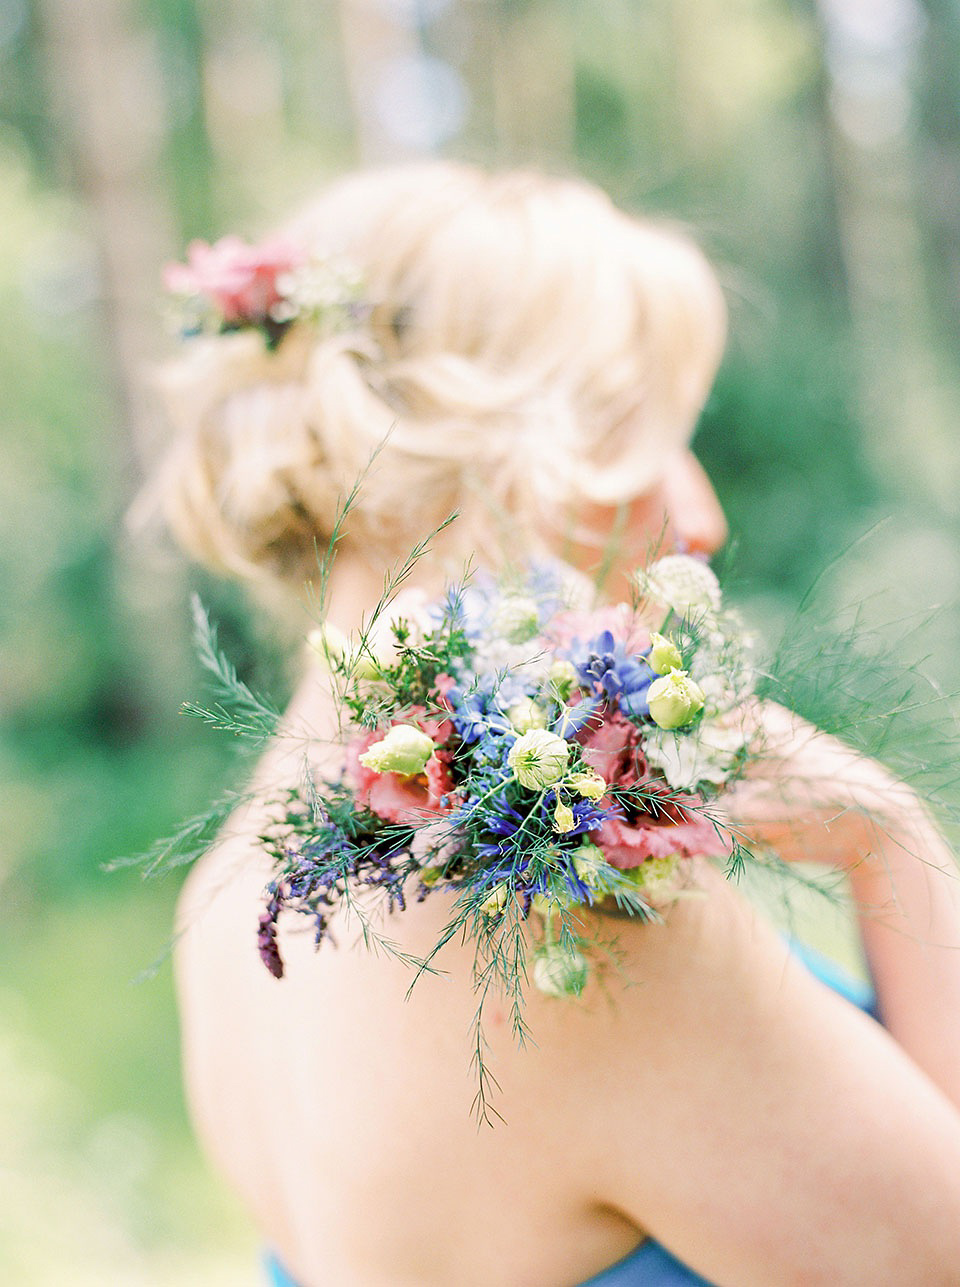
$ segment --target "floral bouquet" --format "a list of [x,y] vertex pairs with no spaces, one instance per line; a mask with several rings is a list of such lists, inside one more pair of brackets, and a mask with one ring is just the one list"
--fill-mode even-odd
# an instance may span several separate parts
[[741,770],[749,753],[743,706],[752,691],[745,638],[737,619],[722,610],[718,581],[703,561],[674,554],[637,573],[634,603],[589,609],[579,579],[543,568],[499,581],[479,577],[450,590],[436,603],[403,593],[359,640],[350,640],[328,624],[309,639],[329,670],[344,720],[344,764],[337,779],[325,782],[312,774],[284,800],[282,815],[265,839],[276,866],[259,927],[260,956],[272,974],[284,973],[277,940],[277,918],[287,909],[312,917],[318,944],[324,938],[332,911],[364,886],[379,890],[391,911],[445,888],[454,892],[453,915],[437,946],[464,930],[478,945],[477,983],[484,989],[497,979],[517,996],[527,975],[528,941],[532,937],[532,981],[548,995],[579,994],[588,978],[588,945],[575,930],[571,908],[610,900],[626,912],[649,920],[683,891],[685,862],[699,854],[737,855],[739,848],[712,811],[712,801]]

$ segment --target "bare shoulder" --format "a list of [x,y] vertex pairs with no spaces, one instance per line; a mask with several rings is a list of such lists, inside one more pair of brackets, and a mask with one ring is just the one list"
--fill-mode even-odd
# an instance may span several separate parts
[[617,925],[625,969],[564,1024],[564,1117],[603,1145],[602,1180],[610,1202],[671,1247],[710,1280],[738,1284],[891,1282],[933,1284],[955,1282],[960,1264],[960,1117],[877,1024],[828,990],[791,959],[786,947],[719,875],[704,869],[699,879],[706,896],[678,903],[663,926]]

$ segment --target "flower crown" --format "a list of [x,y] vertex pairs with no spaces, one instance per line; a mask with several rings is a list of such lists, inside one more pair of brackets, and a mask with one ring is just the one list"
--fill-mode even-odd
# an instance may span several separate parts
[[182,336],[229,333],[249,329],[261,331],[267,348],[274,350],[292,324],[305,321],[331,334],[364,324],[371,309],[364,297],[362,276],[356,266],[341,257],[317,254],[286,238],[274,237],[253,245],[231,234],[212,244],[196,240],[188,245],[187,262],[166,264],[163,275],[164,288],[173,299],[177,329]]

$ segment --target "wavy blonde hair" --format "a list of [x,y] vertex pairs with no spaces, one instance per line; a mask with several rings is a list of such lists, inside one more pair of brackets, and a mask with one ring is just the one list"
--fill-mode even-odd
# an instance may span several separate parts
[[191,340],[158,381],[174,438],[149,495],[186,551],[223,573],[300,582],[315,566],[316,545],[327,541],[342,497],[381,447],[349,520],[347,539],[395,559],[458,506],[465,517],[450,530],[460,547],[489,547],[507,516],[513,539],[531,541],[566,524],[581,505],[627,502],[654,486],[672,452],[687,443],[719,362],[725,331],[725,307],[716,278],[699,250],[679,232],[627,216],[590,184],[525,172],[487,173],[464,164],[430,163],[353,174],[329,186],[283,230],[313,249],[344,255],[360,268],[374,312],[354,331],[325,337],[304,325],[293,327],[273,353],[254,332]]

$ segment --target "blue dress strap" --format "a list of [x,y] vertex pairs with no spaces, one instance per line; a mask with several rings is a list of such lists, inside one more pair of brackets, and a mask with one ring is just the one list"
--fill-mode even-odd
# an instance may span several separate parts
[[875,992],[871,984],[856,978],[829,958],[798,940],[790,938],[788,942],[791,954],[804,964],[811,973],[828,987],[874,1018],[879,1019]]
[[[633,1252],[589,1280],[581,1287],[712,1287],[709,1283],[677,1260],[658,1243],[648,1240]],[[264,1259],[267,1287],[299,1287],[273,1256],[267,1255]]]
[[660,1244],[649,1239],[624,1258],[587,1281],[581,1287],[712,1287],[707,1281],[681,1263]]
[[273,1255],[266,1253],[263,1259],[267,1287],[298,1287],[294,1280],[290,1278],[277,1259]]

